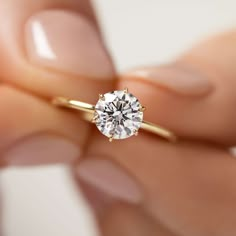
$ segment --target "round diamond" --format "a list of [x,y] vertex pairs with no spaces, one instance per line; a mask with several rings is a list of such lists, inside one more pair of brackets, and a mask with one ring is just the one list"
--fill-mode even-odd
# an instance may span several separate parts
[[137,98],[132,95],[125,90],[123,91],[115,91],[107,93],[102,96],[97,103],[95,107],[95,119],[97,127],[104,135],[110,138],[119,139],[124,139],[136,134],[141,125],[143,118],[143,113],[141,110],[142,107]]

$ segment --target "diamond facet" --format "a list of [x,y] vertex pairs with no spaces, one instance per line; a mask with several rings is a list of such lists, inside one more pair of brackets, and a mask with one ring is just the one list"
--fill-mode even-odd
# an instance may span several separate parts
[[99,99],[95,107],[96,125],[99,130],[106,136],[110,138],[117,139],[124,139],[136,134],[141,125],[143,118],[143,114],[142,107],[137,98],[132,95],[125,90],[115,91],[107,93],[103,95],[103,99]]

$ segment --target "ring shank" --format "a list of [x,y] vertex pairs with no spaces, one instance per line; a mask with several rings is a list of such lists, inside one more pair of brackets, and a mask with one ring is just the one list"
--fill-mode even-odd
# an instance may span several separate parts
[[141,128],[145,130],[158,135],[164,138],[170,140],[168,141],[174,142],[178,139],[177,138],[173,133],[168,130],[157,125],[150,122],[148,122],[144,120],[141,125]]
[[[75,100],[68,99],[68,98],[61,97],[57,97],[52,100],[52,102],[53,104],[60,107],[71,108],[84,112],[83,117],[86,120],[91,122],[92,121],[95,109],[95,106],[90,104]],[[144,129],[145,130],[158,135],[173,142],[176,141],[177,137],[171,132],[166,129],[159,126],[150,122],[144,121],[143,121],[140,128]]]
[[62,107],[71,108],[82,111],[92,113],[94,113],[95,108],[96,107],[92,105],[87,103],[75,100],[71,100],[67,98],[61,97],[57,97],[53,99],[52,102],[54,105]]

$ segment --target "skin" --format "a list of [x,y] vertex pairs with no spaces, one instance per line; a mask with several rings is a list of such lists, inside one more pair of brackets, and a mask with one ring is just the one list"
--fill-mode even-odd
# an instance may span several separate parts
[[[193,65],[197,71],[209,79],[214,88],[208,96],[196,97],[183,96],[168,90],[149,81],[133,79],[126,75],[120,76],[115,86],[114,81],[86,80],[82,77],[67,75],[57,72],[58,83],[52,88],[50,84],[50,79],[44,79],[41,69],[25,60],[24,53],[23,39],[19,32],[22,25],[26,18],[34,12],[51,7],[58,7],[69,8],[87,16],[99,33],[98,25],[91,6],[88,1],[50,0],[37,1],[23,0],[24,4],[19,5],[17,0],[5,0],[0,3],[0,52],[2,66],[0,70],[1,83],[0,88],[1,99],[0,104],[0,153],[3,158],[6,150],[10,149],[32,132],[39,132],[50,129],[54,133],[62,135],[85,148],[83,158],[90,158],[95,155],[98,159],[105,156],[124,168],[136,178],[145,194],[144,201],[138,205],[123,203],[113,200],[109,206],[103,207],[103,213],[96,216],[100,226],[101,234],[105,236],[113,235],[141,235],[150,236],[154,235],[171,236],[179,235],[204,236],[233,236],[236,232],[236,180],[236,164],[234,158],[228,149],[236,143],[235,121],[236,55],[236,31],[231,31],[211,38],[194,47],[175,62],[178,66]],[[59,94],[91,102],[97,100],[97,94],[114,89],[122,89],[127,86],[147,107],[154,107],[153,101],[159,101],[160,105],[154,109],[148,109],[146,113],[146,119],[169,128],[180,136],[180,142],[175,144],[167,143],[155,136],[144,133],[133,139],[108,145],[107,140],[88,124],[78,118],[78,114],[55,108],[49,104],[49,98]],[[36,106],[41,116],[29,116]],[[45,70],[43,75],[54,78],[55,74]],[[32,74],[35,78],[34,83],[28,83]],[[1,164],[5,167],[9,164],[2,158]],[[89,187],[82,184],[83,191],[88,191]],[[14,107],[20,107],[24,112],[19,116],[19,110]],[[21,45],[15,45],[15,38],[19,41]],[[16,121],[8,117],[19,117]],[[76,168],[79,164],[70,163]],[[36,164],[42,164],[38,159]],[[184,122],[182,114],[185,114]],[[134,148],[136,153],[132,155]]]

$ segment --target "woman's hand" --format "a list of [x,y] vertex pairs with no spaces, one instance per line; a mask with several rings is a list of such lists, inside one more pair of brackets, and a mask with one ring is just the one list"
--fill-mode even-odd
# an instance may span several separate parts
[[[168,66],[137,69],[122,76],[115,87],[115,75],[112,63],[103,43],[92,8],[88,0],[43,0],[39,1],[25,0],[5,0],[0,2],[0,49],[1,61],[0,76],[1,80],[0,93],[0,149],[2,166],[46,164],[59,162],[74,163],[80,160],[75,169],[76,176],[95,211],[103,236],[120,235],[150,236],[154,235],[229,236],[236,234],[236,180],[236,165],[234,159],[228,150],[236,142],[235,119],[236,35],[235,31],[209,40],[196,47]],[[88,102],[95,103],[99,94],[115,89],[122,89],[127,86],[147,108],[145,118],[173,130],[181,139],[175,144],[162,141],[158,137],[143,133],[138,136],[123,141],[110,143],[93,126],[79,119],[77,114],[53,107],[50,103],[50,99],[55,96],[64,96]]]
[[131,235],[148,236],[160,235],[165,236],[210,236],[232,236],[236,234],[236,161],[228,149],[236,144],[236,132],[235,128],[236,110],[236,63],[236,30],[212,38],[198,45],[170,65],[139,68],[128,72],[121,77],[118,84],[118,90],[128,86],[130,91],[138,97],[147,108],[144,118],[172,130],[180,137],[179,142],[173,144],[164,141],[155,136],[140,132],[139,136],[125,140],[110,143],[96,131],[91,139],[86,158],[82,160],[77,169],[78,177],[86,194],[97,214],[104,235],[109,236]]
[[38,1],[26,0],[2,0],[0,4],[0,51],[1,59],[0,78],[1,82],[0,89],[0,135],[1,165],[24,165],[74,161],[83,154],[83,149],[89,136],[89,124],[79,120],[77,116],[67,111],[55,108],[49,103],[53,96],[64,96],[87,101],[93,103],[97,100],[98,94],[111,90],[114,83],[114,71],[111,61],[103,43],[92,8],[87,0],[76,1],[72,0],[42,0]]

